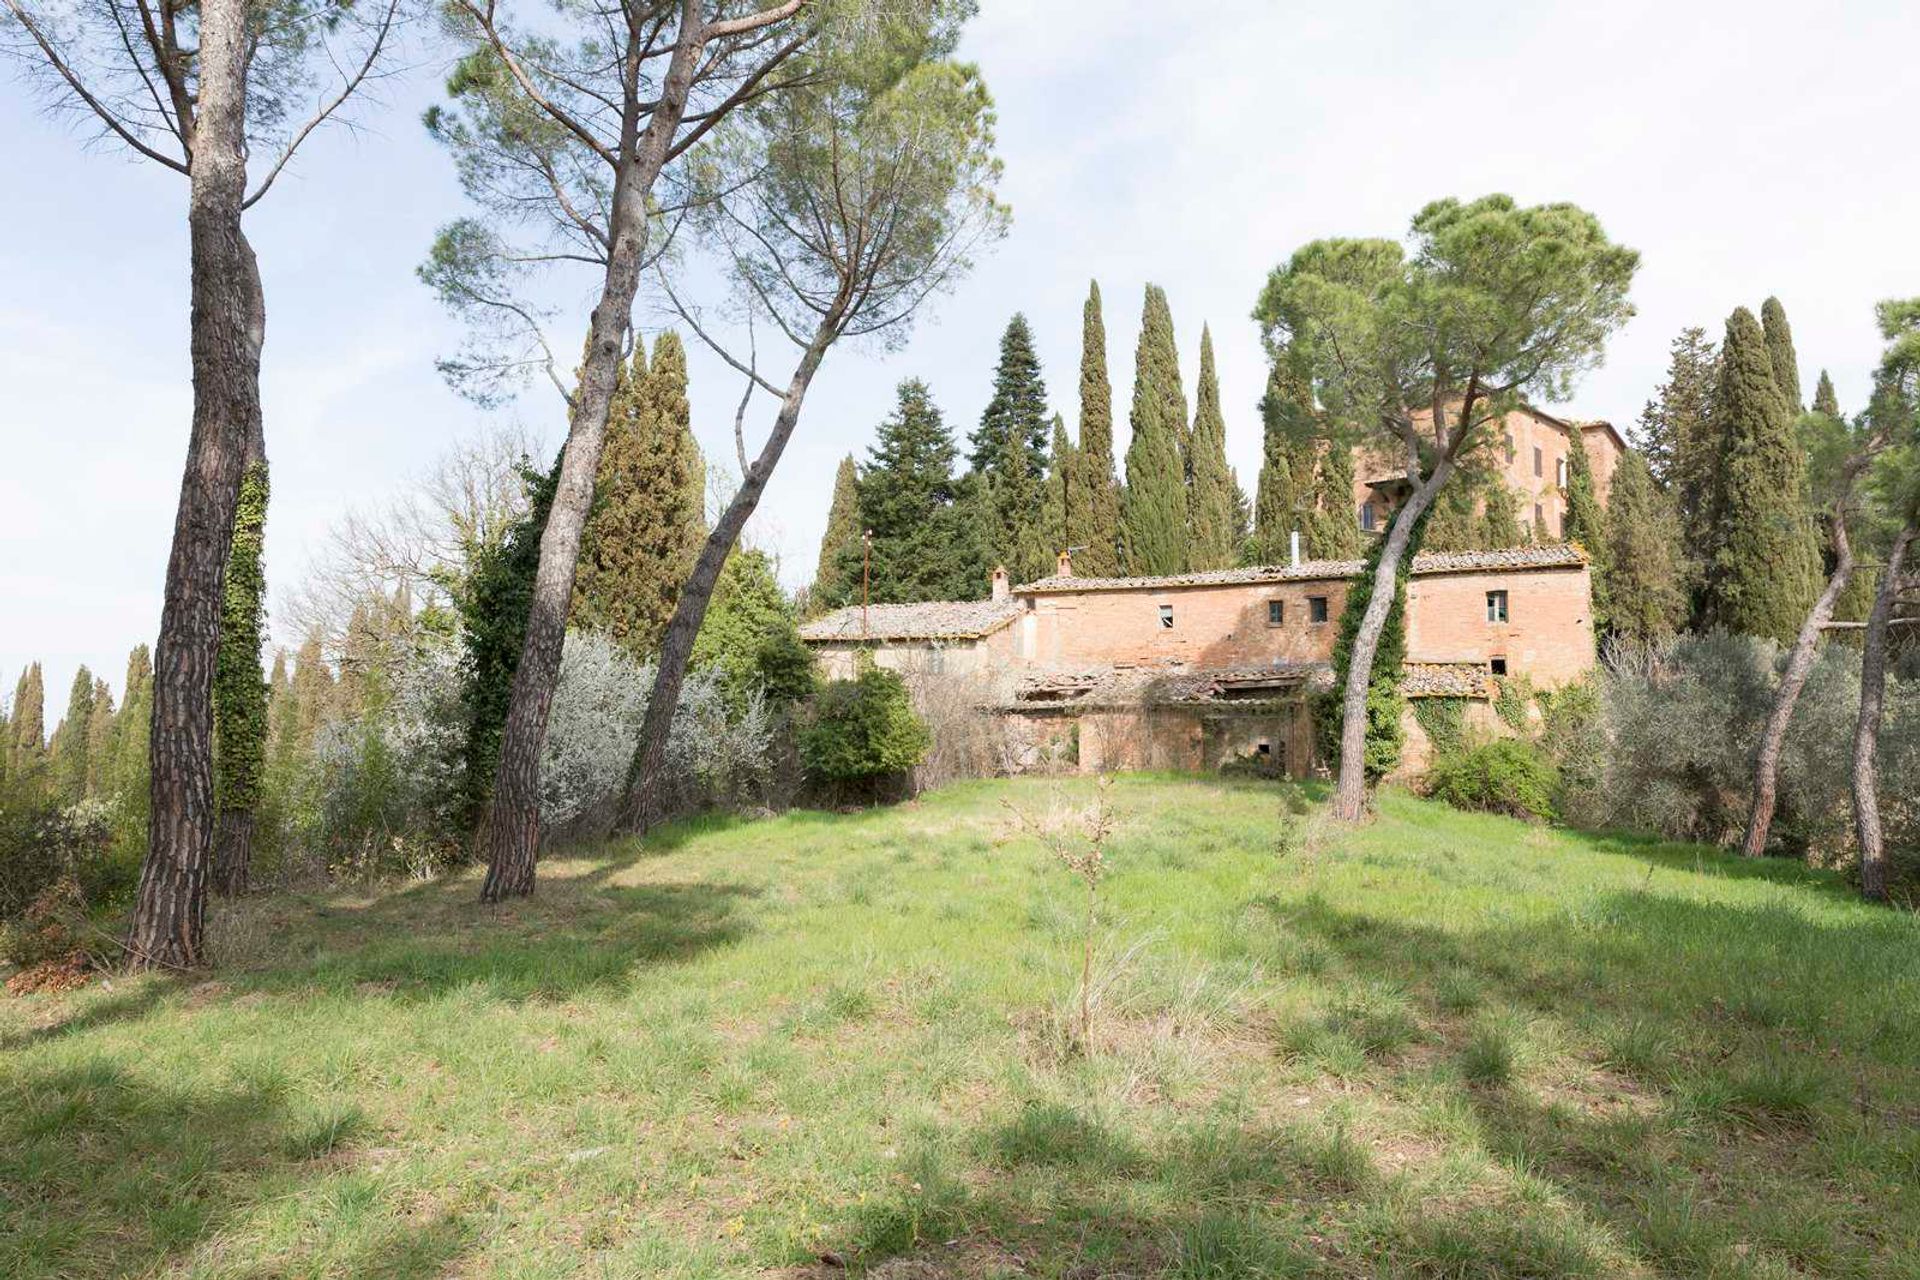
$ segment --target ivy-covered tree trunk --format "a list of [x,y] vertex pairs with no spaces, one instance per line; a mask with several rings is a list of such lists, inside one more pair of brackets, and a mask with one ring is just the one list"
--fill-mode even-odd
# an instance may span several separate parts
[[1777,800],[1778,768],[1792,714],[1812,668],[1820,635],[1833,616],[1834,608],[1854,569],[1854,559],[1847,531],[1844,498],[1836,505],[1833,523],[1833,543],[1836,559],[1833,573],[1800,626],[1756,752],[1752,802],[1742,848],[1743,856],[1758,857],[1764,855]]
[[1857,841],[1861,863],[1861,892],[1869,900],[1886,901],[1889,892],[1888,871],[1878,797],[1877,757],[1879,732],[1884,714],[1887,667],[1887,636],[1895,599],[1902,588],[1906,558],[1920,529],[1920,525],[1909,523],[1902,528],[1892,545],[1868,621],[1862,660],[1860,701],[1853,745],[1852,790]]
[[539,773],[551,704],[557,683],[582,534],[589,514],[608,411],[618,374],[647,237],[648,200],[679,125],[704,48],[701,6],[694,0],[682,0],[679,40],[646,127],[618,170],[611,205],[611,248],[600,298],[592,314],[586,355],[571,405],[569,429],[553,503],[541,541],[541,552],[520,660],[516,669],[484,838],[489,864],[481,895],[485,903],[533,893],[540,840]]
[[247,891],[254,843],[255,819],[265,759],[267,731],[267,686],[261,675],[260,654],[265,609],[264,528],[269,500],[269,483],[263,431],[255,429],[243,477],[224,583],[221,639],[214,686],[215,772],[218,819],[213,860],[212,888],[223,897],[237,896]]
[[[1368,695],[1375,655],[1397,592],[1402,563],[1410,555],[1414,532],[1453,468],[1451,458],[1443,455],[1396,513],[1383,545],[1364,613],[1355,634],[1343,689],[1341,735],[1341,760],[1332,808],[1334,816],[1343,821],[1359,821],[1365,814],[1367,799],[1365,739],[1368,721]],[[1355,602],[1349,598],[1344,607],[1351,609]]]
[[248,53],[247,7],[238,0],[204,0],[198,14],[199,99],[192,141],[189,208],[191,334],[194,404],[188,453],[169,559],[153,676],[149,841],[125,947],[131,967],[193,967],[202,961],[204,903],[213,832],[212,689],[219,644],[224,574],[248,442],[261,417],[258,376],[266,315],[257,264],[240,222],[246,193],[245,84]]

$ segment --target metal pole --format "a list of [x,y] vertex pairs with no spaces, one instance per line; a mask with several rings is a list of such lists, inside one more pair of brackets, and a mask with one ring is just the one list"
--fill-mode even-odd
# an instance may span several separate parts
[[868,611],[870,583],[870,566],[873,531],[868,528],[863,535],[863,573],[862,596],[862,628],[863,638],[867,638],[869,634]]

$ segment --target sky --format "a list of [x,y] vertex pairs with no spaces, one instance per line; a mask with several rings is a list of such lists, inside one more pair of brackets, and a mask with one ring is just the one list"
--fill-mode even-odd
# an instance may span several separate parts
[[[853,346],[830,354],[749,536],[778,557],[789,587],[810,577],[838,459],[864,453],[902,378],[924,377],[957,435],[971,429],[989,397],[999,335],[1015,310],[1032,321],[1054,408],[1076,423],[1081,306],[1091,279],[1101,283],[1121,439],[1144,284],[1168,290],[1191,402],[1203,322],[1216,343],[1231,460],[1249,490],[1257,476],[1264,362],[1250,310],[1267,273],[1304,242],[1326,235],[1399,236],[1427,200],[1505,191],[1524,203],[1570,200],[1597,213],[1612,237],[1641,251],[1634,318],[1561,410],[1629,426],[1663,375],[1669,341],[1689,324],[1717,336],[1729,310],[1779,295],[1795,330],[1807,387],[1827,367],[1846,410],[1861,405],[1878,351],[1872,303],[1920,293],[1920,167],[1911,164],[1911,51],[1920,45],[1920,4],[1883,0],[1812,10],[1784,3],[1432,4],[1362,0],[1326,7],[1233,1],[1190,7],[1150,1],[983,0],[960,53],[978,63],[995,97],[1011,233],[892,350]],[[153,638],[190,415],[184,181],[100,144],[0,64],[0,147],[9,175],[0,268],[0,698],[30,659],[44,662],[50,727],[82,662],[118,688],[129,647]],[[446,52],[419,45],[347,128],[320,134],[248,219],[268,298],[263,394],[273,485],[266,566],[276,611],[341,513],[396,494],[453,443],[511,422],[553,449],[565,433],[560,401],[549,388],[488,412],[455,397],[433,368],[460,333],[413,274],[438,225],[466,211],[448,161],[418,123],[444,77]],[[695,431],[710,457],[729,458],[739,377],[695,347],[691,386]],[[562,330],[582,333],[591,296],[574,281]],[[772,420],[764,395],[749,418],[750,447]],[[642,297],[638,322],[659,324],[659,302]],[[762,333],[762,370],[785,368]]]

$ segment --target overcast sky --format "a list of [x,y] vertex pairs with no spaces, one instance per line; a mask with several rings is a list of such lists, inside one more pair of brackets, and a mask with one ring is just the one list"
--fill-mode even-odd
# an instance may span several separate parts
[[[1266,272],[1303,242],[1322,235],[1398,235],[1427,199],[1505,191],[1525,202],[1574,200],[1643,254],[1634,319],[1565,410],[1630,425],[1662,374],[1668,341],[1686,324],[1718,331],[1729,309],[1778,293],[1789,311],[1809,383],[1827,366],[1847,409],[1859,405],[1878,347],[1870,308],[1881,297],[1920,294],[1920,167],[1912,164],[1912,53],[1920,44],[1920,5],[1892,0],[1836,6],[1619,0],[1610,5],[1343,3],[1306,18],[1297,5],[983,0],[963,53],[980,64],[996,97],[1012,234],[891,353],[849,348],[831,355],[752,532],[796,586],[810,574],[837,459],[865,449],[901,378],[925,377],[955,430],[970,429],[988,397],[998,335],[1015,309],[1033,321],[1054,407],[1075,423],[1080,307],[1091,277],[1102,284],[1122,440],[1143,284],[1157,281],[1170,295],[1191,400],[1202,321],[1217,344],[1231,460],[1249,489],[1257,472],[1262,359],[1249,311]],[[128,647],[153,636],[189,418],[184,182],[97,146],[10,76],[0,82],[0,147],[9,177],[0,280],[0,697],[31,658],[45,661],[49,728],[79,662],[119,683]],[[458,335],[411,273],[439,224],[462,210],[449,165],[417,123],[444,69],[428,51],[361,114],[362,129],[324,136],[248,219],[262,263],[270,320],[262,374],[273,485],[267,568],[277,602],[341,510],[394,492],[452,442],[509,418],[556,446],[565,428],[551,390],[489,415],[454,397],[432,368]],[[696,350],[692,392],[696,431],[709,454],[727,458],[738,380]]]

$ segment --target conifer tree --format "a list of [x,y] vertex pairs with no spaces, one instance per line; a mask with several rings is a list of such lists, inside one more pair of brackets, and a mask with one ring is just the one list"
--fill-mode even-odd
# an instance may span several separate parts
[[130,652],[124,682],[121,708],[114,721],[112,740],[112,759],[107,771],[106,796],[112,807],[116,842],[127,848],[144,847],[147,839],[151,799],[150,739],[153,708],[153,670],[149,646],[140,643]]
[[848,582],[844,572],[845,561],[857,551],[863,531],[860,524],[857,465],[850,453],[843,458],[838,467],[815,575],[808,596],[810,611],[822,613],[857,600],[858,582]]
[[265,616],[264,531],[270,493],[267,462],[257,448],[243,475],[224,581],[221,632],[214,682],[214,783],[218,815],[211,871],[211,888],[226,897],[242,893],[247,887],[267,734],[267,691],[260,664]]
[[12,766],[15,772],[36,768],[44,761],[46,747],[44,721],[44,687],[41,663],[31,662],[23,671],[17,682],[12,707],[11,723],[12,745]]
[[1564,535],[1566,541],[1579,544],[1589,556],[1592,590],[1592,621],[1597,633],[1609,626],[1612,559],[1605,520],[1584,442],[1584,432],[1576,426],[1570,433],[1566,499],[1567,507]]
[[1157,285],[1147,285],[1137,354],[1131,418],[1132,437],[1126,456],[1126,485],[1122,506],[1122,534],[1127,572],[1136,575],[1178,574],[1188,570],[1188,492],[1182,443],[1186,434],[1184,394],[1180,382],[1172,320],[1164,291]]
[[51,781],[55,794],[66,804],[76,803],[85,797],[88,772],[88,728],[93,715],[94,677],[83,663],[76,671],[64,717],[55,730],[49,754]]
[[112,763],[115,708],[110,686],[101,678],[95,677],[92,706],[87,729],[87,774],[85,792],[87,798],[104,797],[107,793],[107,783]]
[[1083,310],[1083,344],[1079,386],[1081,406],[1077,447],[1088,498],[1083,550],[1076,554],[1075,571],[1086,576],[1113,577],[1122,570],[1119,547],[1121,492],[1114,468],[1112,394],[1107,365],[1106,344],[1101,298],[1097,282],[1092,282]]
[[1361,556],[1361,536],[1353,507],[1355,472],[1352,449],[1338,438],[1325,438],[1315,451],[1313,509],[1306,519],[1306,538],[1311,558],[1325,560],[1352,560]]
[[670,330],[657,336],[650,362],[637,341],[631,363],[617,385],[596,475],[596,500],[585,531],[576,579],[573,618],[577,625],[602,631],[642,662],[656,651],[704,535],[704,464],[691,430],[685,350],[678,335]]
[[1813,412],[1838,420],[1841,416],[1834,387],[1827,370],[1823,368],[1819,375],[1811,408]]
[[1254,563],[1282,563],[1290,556],[1292,533],[1301,529],[1301,508],[1307,504],[1313,481],[1313,451],[1303,446],[1313,418],[1312,391],[1302,373],[1283,357],[1272,363],[1266,390],[1260,404],[1263,433],[1262,463],[1254,501],[1251,559]]
[[1485,489],[1480,516],[1479,546],[1485,549],[1503,549],[1520,546],[1525,540],[1519,527],[1519,503],[1514,490],[1496,475]]
[[1644,457],[1636,450],[1623,454],[1612,476],[1609,504],[1605,513],[1606,541],[1611,558],[1608,588],[1608,627],[1612,635],[1634,642],[1657,641],[1675,633],[1685,622],[1687,603],[1678,521],[1673,509],[1673,494],[1660,492]]
[[770,646],[796,631],[791,604],[780,590],[772,560],[762,551],[744,547],[736,549],[724,566],[707,613],[695,638],[691,668],[718,670],[728,699],[737,710],[745,706],[752,692],[764,686],[762,658]]
[[325,658],[322,638],[317,631],[308,634],[296,652],[290,687],[294,711],[293,722],[294,738],[302,752],[310,747],[334,702],[334,675]]
[[1250,558],[1253,529],[1253,513],[1251,497],[1239,480],[1237,469],[1229,467],[1229,476],[1233,499],[1233,523],[1232,542],[1236,563],[1253,563]]
[[1790,417],[1796,417],[1806,408],[1802,399],[1797,359],[1791,329],[1782,305],[1776,297],[1770,297],[1763,303],[1761,318],[1766,347],[1776,386],[1785,403]]
[[[873,532],[870,597],[875,603],[980,598],[988,588],[987,500],[976,475],[957,480],[952,473],[959,452],[925,383],[911,378],[898,385],[896,411],[880,425],[858,484],[861,527]],[[843,552],[843,575],[854,587],[853,603],[858,603],[862,548],[857,540]]]
[[1087,497],[1082,458],[1067,433],[1063,418],[1056,413],[1053,424],[1050,459],[1046,479],[1044,528],[1047,546],[1056,553],[1083,546],[1085,540],[1087,513],[1085,504]]
[[1238,557],[1234,531],[1237,522],[1235,484],[1226,460],[1225,433],[1210,327],[1203,325],[1199,377],[1190,451],[1191,482],[1189,504],[1188,568],[1196,571],[1230,567]]
[[1049,439],[1045,385],[1028,323],[1023,314],[1015,313],[1003,334],[992,396],[971,439],[970,465],[984,484],[993,513],[992,555],[1019,581],[1038,576],[1048,571],[1050,558],[1042,526],[1046,461]]
[[1667,377],[1643,410],[1639,420],[1640,445],[1652,479],[1669,494],[1683,538],[1683,551],[1690,561],[1701,565],[1711,550],[1710,516],[1714,478],[1719,462],[1719,442],[1714,433],[1711,403],[1719,375],[1719,353],[1701,328],[1689,327],[1672,340]]
[[1715,390],[1712,429],[1722,443],[1711,519],[1717,534],[1706,567],[1701,613],[1705,622],[1735,632],[1791,641],[1820,589],[1818,542],[1804,505],[1805,460],[1787,401],[1775,384],[1772,358],[1762,328],[1749,311],[1739,307],[1728,320],[1719,383]]

